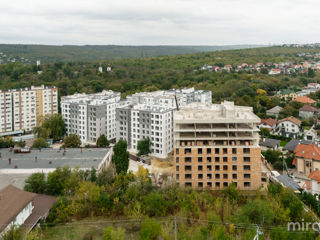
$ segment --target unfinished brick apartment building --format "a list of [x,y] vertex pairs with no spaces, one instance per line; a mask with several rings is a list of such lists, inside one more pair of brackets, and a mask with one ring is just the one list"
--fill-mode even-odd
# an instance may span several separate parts
[[196,188],[201,188],[220,189],[226,187],[233,181],[239,189],[253,190],[259,188],[261,184],[261,151],[259,145],[259,137],[257,125],[261,120],[254,114],[251,107],[235,106],[233,102],[224,101],[223,103],[219,104],[192,103],[174,112],[174,150],[175,172],[175,180],[182,186],[188,186]]

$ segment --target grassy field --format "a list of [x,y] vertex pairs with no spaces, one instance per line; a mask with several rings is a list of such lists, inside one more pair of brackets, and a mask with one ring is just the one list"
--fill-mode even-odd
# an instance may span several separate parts
[[126,239],[137,239],[139,234],[140,226],[140,222],[123,220],[117,220],[98,218],[90,218],[92,219],[87,219],[71,223],[65,224],[57,225],[53,227],[48,227],[43,230],[43,234],[47,240],[90,240],[88,239],[97,240],[101,240],[103,236],[104,229],[110,226],[117,227],[123,227],[126,231]]

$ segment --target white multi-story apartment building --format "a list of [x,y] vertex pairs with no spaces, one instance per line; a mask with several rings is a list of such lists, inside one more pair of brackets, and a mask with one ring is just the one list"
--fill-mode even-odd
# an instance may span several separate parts
[[77,134],[83,143],[95,143],[98,137],[103,134],[110,140],[112,140],[116,138],[115,110],[120,100],[120,93],[109,91],[105,91],[95,94],[76,94],[69,96],[62,97],[61,104],[62,115],[66,124],[67,134]]
[[58,91],[56,87],[47,87],[42,85],[41,87],[37,87],[33,86],[31,88],[17,89],[13,89],[5,91],[0,91],[0,100],[1,108],[0,113],[1,133],[6,133],[8,134],[21,131],[32,131],[32,129],[38,125],[42,117],[44,116],[58,113]]
[[116,110],[117,142],[120,139],[125,139],[128,143],[128,148],[133,152],[138,152],[137,147],[138,141],[146,138],[150,139],[152,143],[151,150],[153,155],[160,158],[165,158],[173,149],[173,122],[172,118],[173,110],[177,108],[177,103],[179,108],[193,102],[212,103],[211,91],[207,91],[199,90],[195,91],[193,87],[188,89],[178,89],[150,92],[144,92],[138,93],[128,96],[126,101],[123,101],[122,106],[118,106]]

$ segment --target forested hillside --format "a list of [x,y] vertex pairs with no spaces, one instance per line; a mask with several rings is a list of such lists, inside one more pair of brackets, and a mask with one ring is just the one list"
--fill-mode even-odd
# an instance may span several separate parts
[[240,49],[258,47],[258,45],[237,45],[215,46],[130,46],[108,45],[87,45],[83,46],[69,45],[58,46],[48,45],[0,44],[0,53],[2,52],[6,57],[0,57],[0,62],[5,63],[13,61],[27,63],[34,63],[38,60],[44,63],[67,62],[76,62],[80,61],[91,62],[108,59],[135,58],[161,56],[212,51],[234,49]]
[[[286,61],[301,62],[305,59],[296,55],[301,52],[319,52],[319,49],[304,49],[284,47],[272,47],[270,48],[262,48],[239,50],[233,50],[182,55],[136,59],[130,59],[108,60],[91,63],[80,62],[45,64],[39,66],[14,63],[0,65],[0,89],[6,89],[26,87],[33,85],[54,85],[58,87],[60,96],[82,92],[92,93],[108,89],[121,92],[125,95],[140,91],[148,91],[160,89],[164,89],[190,87],[211,90],[214,103],[224,99],[235,100],[238,104],[254,106],[256,114],[264,115],[266,109],[272,107],[278,103],[276,98],[269,98],[265,95],[259,93],[258,89],[264,89],[268,95],[272,95],[278,90],[290,86],[296,88],[302,87],[308,82],[316,82],[320,80],[318,71],[314,77],[300,74],[271,76],[266,73],[260,73],[256,71],[224,72],[219,73],[200,70],[203,65],[208,64],[214,65],[237,64],[245,63],[252,64],[259,62],[266,62],[277,63]],[[113,69],[109,72],[106,71],[108,64]],[[103,74],[98,71],[99,65],[103,68]]]

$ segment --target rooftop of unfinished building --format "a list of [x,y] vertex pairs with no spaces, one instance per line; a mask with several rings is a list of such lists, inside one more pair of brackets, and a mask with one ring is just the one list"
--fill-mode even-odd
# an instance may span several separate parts
[[39,86],[34,86],[23,88],[16,89],[0,90],[0,93],[11,92],[26,91],[36,90],[51,89],[56,89],[56,87],[54,86],[48,86],[43,85]]
[[153,112],[159,113],[163,113],[171,111],[175,108],[171,107],[159,106],[153,105],[141,104],[137,104],[132,107],[132,110],[137,110]]
[[201,92],[207,92],[207,90],[196,90],[193,88],[185,88],[181,89],[176,89],[164,90],[160,90],[152,92],[140,92],[130,95],[133,96],[140,96],[159,97],[157,98],[165,97],[169,97],[174,98],[174,95],[184,94],[188,93],[197,92],[203,93]]
[[220,104],[198,103],[192,103],[180,108],[180,111],[174,111],[174,121],[188,121],[209,122],[249,122],[247,121],[259,123],[260,119],[253,112],[252,107],[242,106],[238,106],[234,105],[234,102],[225,101]]
[[80,102],[86,103],[91,102],[95,104],[99,104],[99,100],[100,101],[111,99],[116,97],[120,97],[120,93],[119,92],[115,92],[111,90],[103,90],[102,92],[98,93],[91,94],[81,93],[75,93],[74,95],[64,96],[62,98],[62,102],[77,103],[82,103]]

